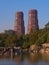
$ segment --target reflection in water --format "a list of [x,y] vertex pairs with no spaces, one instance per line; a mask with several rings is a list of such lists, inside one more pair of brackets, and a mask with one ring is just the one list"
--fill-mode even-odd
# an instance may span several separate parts
[[45,55],[37,54],[22,54],[24,55],[12,56],[14,57],[8,56],[0,56],[0,65],[49,65],[49,54],[43,54]]
[[49,62],[49,54],[46,54],[42,55],[42,60],[46,62]]

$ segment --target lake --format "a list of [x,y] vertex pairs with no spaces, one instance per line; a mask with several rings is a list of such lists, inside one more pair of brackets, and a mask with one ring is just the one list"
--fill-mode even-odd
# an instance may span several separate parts
[[45,54],[41,55],[42,54],[22,54],[24,55],[19,55],[11,57],[12,56],[0,56],[0,65],[49,65],[49,54]]

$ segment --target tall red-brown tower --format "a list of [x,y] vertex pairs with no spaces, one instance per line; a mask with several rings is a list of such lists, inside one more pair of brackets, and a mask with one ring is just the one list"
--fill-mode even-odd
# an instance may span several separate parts
[[24,23],[24,17],[23,12],[16,12],[14,25],[14,31],[18,33],[19,34],[25,34],[25,30]]
[[37,10],[29,10],[29,14],[28,17],[29,15],[28,20],[28,28],[27,33],[30,34],[34,32],[36,30],[38,30],[38,21]]

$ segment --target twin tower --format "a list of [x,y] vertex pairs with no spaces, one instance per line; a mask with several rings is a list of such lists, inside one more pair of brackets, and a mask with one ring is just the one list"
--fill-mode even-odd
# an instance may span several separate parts
[[[34,32],[34,31],[39,29],[38,22],[37,10],[29,10],[28,19],[28,25],[27,30],[27,34],[30,34]],[[24,21],[24,16],[23,12],[16,12],[14,25],[14,31],[18,33],[19,34],[25,34],[25,30]]]

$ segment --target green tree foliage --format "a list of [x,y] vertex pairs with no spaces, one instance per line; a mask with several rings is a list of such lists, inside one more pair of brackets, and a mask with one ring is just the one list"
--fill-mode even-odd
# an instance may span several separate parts
[[5,46],[4,41],[7,35],[2,33],[0,33],[0,46],[4,47]]
[[47,39],[47,43],[49,43],[49,33],[48,31]]
[[35,44],[36,40],[37,42],[38,36],[38,31],[35,31],[34,33],[30,35],[30,40],[29,38],[30,44],[30,45]]
[[38,32],[37,31],[35,32],[34,33],[29,35],[27,34],[23,36],[23,48],[29,48],[32,44],[36,44],[35,43],[38,38]]
[[40,45],[46,42],[47,42],[47,33],[46,33],[42,35],[38,38],[38,39],[35,44],[38,45]]
[[16,38],[15,36],[11,35],[10,35],[5,39],[5,43],[4,41],[6,47],[9,46],[7,47],[11,47],[15,46]]
[[17,35],[16,46],[18,46],[22,47],[23,41],[23,35]]
[[29,41],[30,35],[26,34],[27,35],[23,35],[23,41],[22,48],[28,48],[29,46],[30,41],[29,43]]
[[5,33],[0,33],[0,46],[3,46],[1,47],[6,46],[10,46],[8,47],[12,46],[10,47],[14,46],[14,44],[16,41],[16,34],[12,33],[7,32],[9,33],[8,34],[4,32]]

